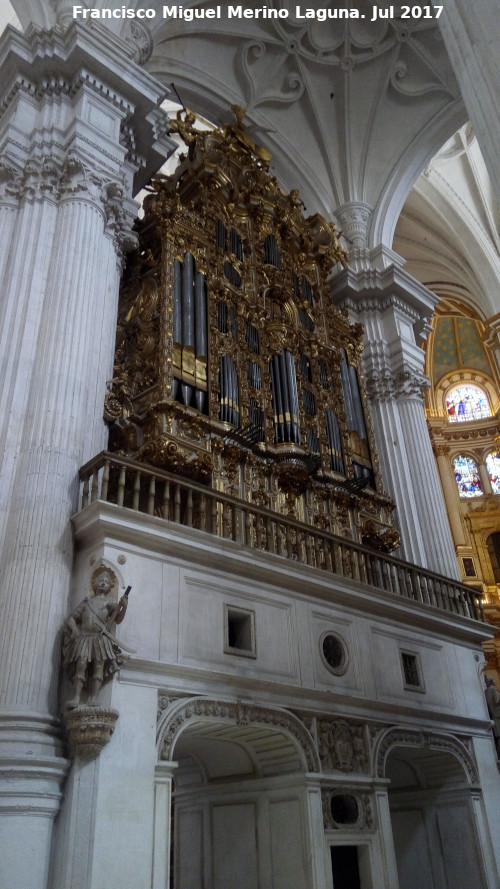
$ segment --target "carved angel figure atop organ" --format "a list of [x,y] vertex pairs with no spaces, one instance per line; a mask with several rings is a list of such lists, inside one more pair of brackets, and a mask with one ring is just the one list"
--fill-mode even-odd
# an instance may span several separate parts
[[87,706],[97,706],[97,697],[102,685],[119,670],[126,655],[111,633],[113,625],[121,623],[127,611],[129,586],[117,603],[110,595],[118,579],[112,570],[102,565],[93,572],[91,583],[93,595],[84,599],[63,625],[63,664],[68,676],[74,687],[74,696],[66,705],[67,709],[78,708],[83,688],[90,690]]

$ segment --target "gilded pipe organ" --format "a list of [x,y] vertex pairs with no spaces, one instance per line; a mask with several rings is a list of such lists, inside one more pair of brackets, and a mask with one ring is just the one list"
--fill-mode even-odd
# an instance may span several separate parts
[[179,113],[173,125],[189,149],[173,175],[152,181],[139,225],[140,245],[128,264],[120,299],[114,379],[106,400],[106,419],[111,423],[110,448],[135,459],[206,483],[220,491],[343,536],[389,551],[398,545],[398,535],[391,523],[392,501],[383,493],[361,370],[362,330],[330,302],[328,281],[336,265],[347,261],[333,225],[317,214],[306,218],[297,191],[283,194],[269,170],[270,156],[243,131],[241,110],[235,108],[236,124],[210,130],[197,131],[193,114]]

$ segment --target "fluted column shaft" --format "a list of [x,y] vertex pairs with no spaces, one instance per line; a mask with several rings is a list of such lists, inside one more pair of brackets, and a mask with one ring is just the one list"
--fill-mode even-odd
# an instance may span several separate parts
[[345,270],[332,283],[332,295],[336,303],[347,308],[353,321],[361,321],[365,328],[364,366],[367,391],[370,401],[375,437],[384,485],[396,503],[396,521],[401,534],[401,551],[403,557],[414,563],[454,578],[459,578],[458,565],[425,417],[423,393],[429,383],[424,374],[424,353],[417,343],[417,338],[432,314],[437,298],[399,266],[395,264],[383,269],[365,267]]
[[399,398],[398,406],[401,419],[405,445],[416,499],[417,514],[428,521],[427,527],[424,526],[425,540],[429,566],[440,573],[450,577],[459,578],[459,570],[451,536],[447,513],[441,490],[438,470],[435,461],[425,416],[423,401],[421,397],[407,398]]
[[[63,756],[59,731],[60,627],[67,614],[73,556],[70,517],[77,507],[79,466],[106,445],[106,431],[102,417],[106,382],[112,375],[119,279],[124,249],[134,244],[131,228],[137,207],[130,196],[143,183],[133,176],[143,163],[157,168],[173,147],[169,139],[158,138],[166,129],[163,112],[157,107],[166,90],[98,33],[72,24],[68,30],[23,35],[9,29],[0,40],[0,82],[6,89],[6,113],[0,119],[0,235],[0,361],[2,370],[0,448],[3,459],[0,470],[0,626],[0,833],[10,854],[0,857],[0,885],[26,889],[46,889],[53,818],[58,809],[62,782],[68,765]],[[139,124],[134,156],[127,153],[135,125]],[[139,157],[141,144],[148,156]],[[33,855],[26,854],[28,838]]]

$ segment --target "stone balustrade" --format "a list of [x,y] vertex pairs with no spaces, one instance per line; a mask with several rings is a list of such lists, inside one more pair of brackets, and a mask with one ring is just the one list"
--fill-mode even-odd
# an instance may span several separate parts
[[107,452],[102,452],[80,469],[82,488],[81,509],[98,500],[137,511],[236,542],[241,545],[293,560],[444,611],[485,622],[480,592],[461,583],[408,563],[347,539],[336,536],[265,508],[238,499],[177,475]]

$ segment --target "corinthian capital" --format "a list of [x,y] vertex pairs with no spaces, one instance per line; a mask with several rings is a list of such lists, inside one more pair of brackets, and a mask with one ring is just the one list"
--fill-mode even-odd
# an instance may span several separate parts
[[394,378],[394,397],[399,400],[414,400],[423,401],[425,391],[430,388],[430,382],[427,376],[411,368],[407,367],[399,371]]

